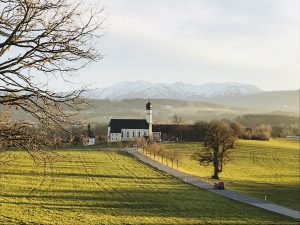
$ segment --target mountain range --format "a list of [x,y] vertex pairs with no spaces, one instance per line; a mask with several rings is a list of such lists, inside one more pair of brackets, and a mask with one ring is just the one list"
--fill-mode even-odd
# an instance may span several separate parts
[[189,84],[181,82],[171,83],[173,84],[159,83],[152,83],[144,81],[123,81],[116,84],[112,85],[108,87],[92,90],[86,93],[85,97],[96,99],[133,99],[137,98],[150,99],[169,99],[192,100],[203,100],[203,98],[219,97],[224,96],[244,96],[264,92],[257,87],[253,85],[240,83],[207,83],[200,85]]
[[203,102],[227,106],[254,110],[258,112],[262,112],[266,113],[279,111],[284,112],[299,112],[299,90],[277,91],[272,91],[266,92],[251,84],[237,83],[207,83],[200,85],[190,84],[179,82],[170,84],[160,83],[152,83],[144,81],[123,81],[108,87],[96,89],[86,92],[85,95],[88,99],[101,100],[108,100],[115,101],[127,99],[141,99],[152,100],[154,99],[190,101]]

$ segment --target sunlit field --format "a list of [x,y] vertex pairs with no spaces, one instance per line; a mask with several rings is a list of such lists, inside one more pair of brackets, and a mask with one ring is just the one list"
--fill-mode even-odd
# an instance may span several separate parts
[[36,165],[26,152],[10,152],[16,159],[1,168],[0,177],[0,224],[298,224],[298,221],[254,207],[221,197],[182,182],[166,174],[149,167],[124,153],[104,151],[63,151],[53,164],[45,167]]
[[[264,199],[267,196],[267,201],[277,203],[295,209],[300,210],[300,196],[299,178],[300,174],[299,161],[300,152],[299,147],[299,141],[295,140],[281,139],[274,139],[270,141],[264,141],[242,140],[238,141],[237,145],[232,154],[232,161],[225,165],[223,172],[220,174],[220,178],[226,181],[226,188],[236,190]],[[167,144],[165,148],[172,149],[179,149],[181,153],[181,157],[179,169],[190,174],[202,177],[206,179],[210,178],[213,172],[212,166],[206,167],[201,166],[195,161],[191,159],[191,155],[198,149],[203,147],[201,143],[175,143],[171,144]]]

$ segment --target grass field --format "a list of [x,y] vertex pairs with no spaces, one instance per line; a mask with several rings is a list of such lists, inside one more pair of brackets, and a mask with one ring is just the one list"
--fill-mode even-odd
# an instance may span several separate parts
[[[2,166],[0,173],[0,224],[298,224],[298,221],[221,197],[181,182],[164,173],[158,171],[147,166],[124,153],[104,151],[62,151],[57,161],[50,166],[44,167],[36,166],[26,152],[9,152],[17,158],[6,166]],[[46,175],[43,173],[46,168]]]
[[[268,201],[280,204],[295,209],[300,210],[300,195],[299,178],[300,174],[299,161],[300,152],[299,147],[299,141],[283,139],[274,139],[270,141],[260,141],[240,140],[232,154],[232,161],[225,165],[223,172],[220,174],[220,178],[226,182],[226,187],[235,190],[255,196],[264,199],[266,194]],[[200,148],[203,147],[200,143],[176,143],[165,145],[169,149],[179,149],[181,153],[181,159],[179,169],[193,175],[199,176],[205,179],[209,179],[213,172],[213,166],[205,167],[201,166],[195,161],[191,159],[191,155]]]

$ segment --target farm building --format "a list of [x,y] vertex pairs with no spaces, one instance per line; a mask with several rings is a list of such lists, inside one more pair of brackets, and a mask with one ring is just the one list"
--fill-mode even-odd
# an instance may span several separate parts
[[157,132],[154,130],[152,130],[152,105],[149,101],[146,105],[146,119],[111,119],[109,124],[108,127],[108,141],[112,142],[125,141],[132,141],[137,138],[145,137],[147,139],[152,138],[156,140],[161,140],[161,132]]
[[93,131],[91,131],[90,124],[88,125],[88,129],[85,135],[83,143],[84,146],[95,145],[95,136]]

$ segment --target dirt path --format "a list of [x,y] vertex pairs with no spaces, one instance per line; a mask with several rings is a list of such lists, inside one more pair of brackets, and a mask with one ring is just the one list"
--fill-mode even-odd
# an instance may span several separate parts
[[238,192],[227,190],[218,190],[214,189],[212,185],[203,181],[197,177],[187,174],[169,167],[162,164],[158,162],[153,160],[139,152],[135,150],[128,150],[128,154],[129,153],[136,157],[143,162],[148,164],[177,178],[185,182],[192,184],[196,186],[214,193],[220,195],[248,204],[261,208],[274,212],[287,216],[298,219],[300,219],[300,211],[295,210],[291,209],[278,205],[269,203],[265,201],[246,195],[242,194]]

